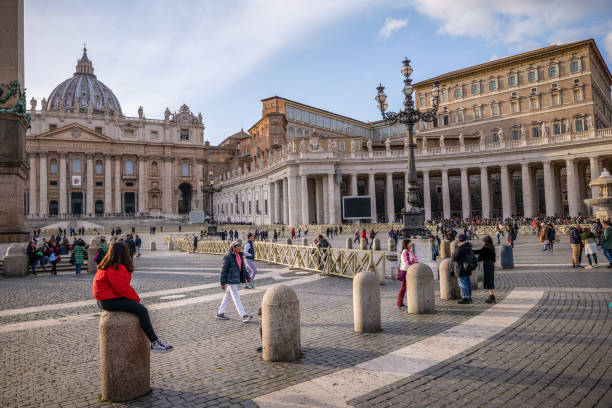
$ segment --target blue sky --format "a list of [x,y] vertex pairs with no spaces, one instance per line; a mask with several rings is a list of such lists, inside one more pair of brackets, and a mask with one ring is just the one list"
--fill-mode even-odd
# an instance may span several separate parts
[[25,0],[25,56],[27,97],[46,98],[54,87],[73,73],[85,41],[98,78],[113,90],[127,116],[135,116],[141,104],[147,117],[162,118],[166,105],[174,112],[185,102],[195,113],[202,112],[206,127],[205,138],[215,144],[242,127],[247,129],[261,117],[261,98],[278,95],[364,121],[379,119],[374,98],[378,82],[386,85],[391,109],[397,109],[401,101],[401,60],[406,56],[412,60],[414,81],[418,81],[453,70],[552,44],[594,38],[608,65],[612,68],[612,2],[603,0],[566,1],[530,0],[499,1],[495,0],[309,0],[151,1],[109,1],[101,2]]

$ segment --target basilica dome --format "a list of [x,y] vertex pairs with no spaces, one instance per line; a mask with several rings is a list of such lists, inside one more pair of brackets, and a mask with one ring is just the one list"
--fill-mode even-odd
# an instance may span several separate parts
[[87,49],[83,47],[83,56],[77,61],[76,71],[72,77],[62,82],[51,92],[48,102],[48,110],[53,111],[74,111],[75,104],[80,112],[84,112],[101,114],[107,112],[111,115],[119,116],[122,114],[120,105],[117,98],[109,88],[96,78],[91,60],[88,59],[87,53]]

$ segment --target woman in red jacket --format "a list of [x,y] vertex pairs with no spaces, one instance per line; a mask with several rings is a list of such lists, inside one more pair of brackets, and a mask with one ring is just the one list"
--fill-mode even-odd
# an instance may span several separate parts
[[122,311],[136,315],[140,322],[141,327],[151,342],[151,352],[168,352],[173,350],[172,346],[167,345],[157,337],[151,324],[148,311],[145,306],[140,303],[140,298],[130,284],[133,265],[129,250],[125,243],[117,241],[111,246],[106,255],[99,264],[93,284],[93,295],[101,309],[109,311]]

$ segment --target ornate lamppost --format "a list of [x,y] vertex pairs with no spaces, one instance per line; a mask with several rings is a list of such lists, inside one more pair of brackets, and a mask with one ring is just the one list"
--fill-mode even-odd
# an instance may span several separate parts
[[[213,183],[211,181],[210,184],[206,184],[202,181],[200,181],[199,184],[200,190],[204,193],[208,195],[209,199],[210,211],[211,223],[214,223],[214,213],[213,198],[213,194],[216,192],[220,192],[222,189],[222,187],[215,187]],[[205,213],[205,209],[203,208],[203,209]]]
[[405,78],[403,91],[404,95],[404,109],[397,112],[387,112],[388,105],[386,102],[387,97],[384,91],[384,87],[381,83],[377,88],[378,93],[375,99],[381,112],[383,120],[389,125],[397,123],[405,124],[408,130],[409,144],[409,165],[408,184],[406,188],[407,199],[406,207],[402,213],[404,226],[401,231],[401,236],[406,238],[413,236],[426,236],[428,232],[424,225],[425,220],[424,209],[418,206],[417,185],[417,177],[415,161],[414,124],[419,121],[432,122],[435,118],[439,103],[439,87],[436,81],[431,91],[431,102],[432,108],[422,111],[415,108],[412,96],[414,90],[410,76],[413,71],[409,61],[406,57],[403,61],[401,72]]

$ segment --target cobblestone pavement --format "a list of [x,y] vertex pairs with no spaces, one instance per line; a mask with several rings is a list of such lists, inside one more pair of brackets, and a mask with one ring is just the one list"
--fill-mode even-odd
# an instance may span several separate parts
[[[229,321],[218,321],[213,318],[220,302],[221,292],[213,286],[217,282],[220,257],[159,251],[145,254],[138,260],[133,282],[139,293],[177,289],[188,298],[217,294],[217,298],[190,304],[153,310],[151,316],[158,335],[177,348],[172,353],[152,356],[151,373],[153,390],[149,395],[128,403],[112,404],[99,401],[98,313],[94,306],[66,307],[65,303],[91,300],[91,276],[59,275],[0,280],[0,406],[135,406],[139,407],[212,406],[255,406],[253,398],[340,370],[383,355],[444,331],[486,310],[484,290],[475,291],[474,303],[466,306],[449,301],[437,301],[435,314],[411,315],[394,307],[398,283],[392,280],[382,287],[383,332],[359,335],[352,332],[352,281],[344,278],[312,276],[313,280],[298,284],[301,273],[287,273],[287,269],[262,263],[256,286],[274,282],[281,277],[296,290],[300,301],[303,357],[299,363],[264,363],[256,350],[260,343],[257,323],[242,324],[233,308],[228,309]],[[516,269],[497,271],[498,303],[514,286],[548,288],[540,303],[525,317],[487,342],[417,375],[351,401],[353,405],[424,406],[411,399],[420,392],[440,405],[466,405],[468,398],[473,406],[512,404],[524,402],[526,407],[541,400],[539,393],[556,396],[558,406],[611,406],[612,347],[610,310],[606,304],[612,299],[612,274],[609,269],[574,270],[567,266],[570,251],[561,244],[557,254],[542,256],[536,243],[527,239],[515,248]],[[47,327],[37,325],[21,330],[2,332],[2,327],[17,322],[34,322],[79,314],[84,316]],[[240,290],[247,312],[255,314],[264,292]],[[11,309],[43,306],[53,304],[52,310],[14,313]],[[167,302],[158,295],[142,299],[147,306]],[[209,285],[206,289],[189,290],[192,286]],[[592,293],[589,288],[598,288],[607,292]],[[542,405],[553,400],[545,397]],[[519,266],[537,263],[542,266]]]

